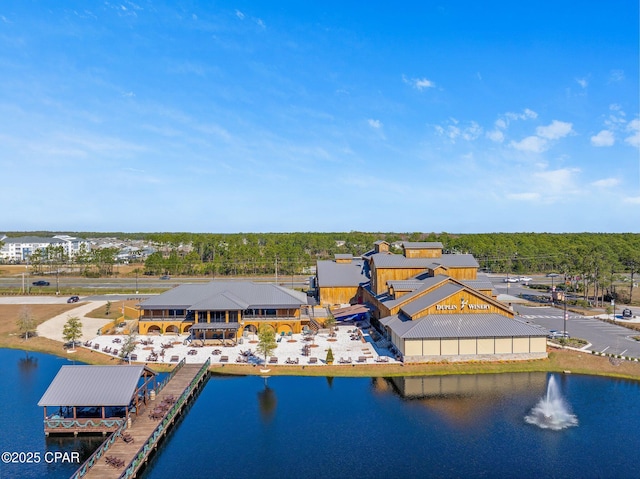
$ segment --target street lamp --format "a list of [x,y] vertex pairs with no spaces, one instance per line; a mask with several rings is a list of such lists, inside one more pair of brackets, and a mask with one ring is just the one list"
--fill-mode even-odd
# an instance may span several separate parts
[[568,287],[567,289],[566,273],[565,275],[565,279],[564,298],[564,314],[563,318],[564,322],[563,331],[563,347],[564,347],[566,340],[567,327],[566,325],[568,317],[567,308],[567,293]]

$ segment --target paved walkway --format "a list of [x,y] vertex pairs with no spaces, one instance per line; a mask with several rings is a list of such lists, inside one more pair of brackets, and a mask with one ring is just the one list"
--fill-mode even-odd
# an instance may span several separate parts
[[[58,341],[65,342],[62,336],[63,328],[69,317],[79,317],[82,323],[82,334],[81,341],[86,341],[96,337],[98,329],[111,322],[112,320],[85,317],[85,315],[107,303],[104,301],[91,301],[52,318],[40,324],[37,328],[38,335],[44,337]],[[114,315],[119,314],[114,311]]]

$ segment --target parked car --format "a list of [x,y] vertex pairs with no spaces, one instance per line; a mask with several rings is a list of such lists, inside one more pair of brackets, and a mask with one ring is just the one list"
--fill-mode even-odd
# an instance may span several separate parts
[[41,280],[39,280],[32,283],[35,286],[48,286],[51,284],[47,281]]
[[515,283],[519,282],[519,279],[516,277],[507,277],[506,279],[505,277],[503,281],[506,283]]
[[545,277],[554,278],[560,276],[560,274],[558,273],[549,273],[545,275],[547,276]]
[[79,301],[80,297],[75,295],[68,298],[67,303],[75,303]]
[[164,275],[159,278],[162,280],[169,280],[171,277],[168,275]]
[[633,317],[633,313],[629,308],[625,308],[622,312],[622,317],[625,318],[631,318]]
[[519,279],[520,282],[527,283],[533,280],[532,279],[531,277],[524,276],[520,276]]
[[550,330],[548,335],[546,336],[550,339],[570,338],[570,335],[565,331]]

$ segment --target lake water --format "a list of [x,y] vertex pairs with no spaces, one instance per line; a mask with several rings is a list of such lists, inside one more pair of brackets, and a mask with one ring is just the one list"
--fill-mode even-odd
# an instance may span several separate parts
[[[186,477],[229,478],[395,478],[462,477],[493,478],[530,477],[621,478],[638,477],[636,458],[640,442],[640,382],[571,375],[555,375],[559,392],[578,419],[578,425],[557,432],[526,423],[524,419],[546,392],[548,375],[541,373],[516,374],[384,379],[357,378],[251,377],[228,378],[212,377],[203,388],[197,400],[163,444],[142,476],[147,479]],[[36,404],[65,360],[46,355],[28,353],[36,361],[25,361],[26,352],[0,350],[3,369],[0,385],[3,412],[0,416],[0,451],[79,451],[86,456],[101,442],[82,439],[45,439],[42,429],[42,410]],[[52,478],[68,477],[78,465],[44,464],[0,465],[0,478],[48,476]]]

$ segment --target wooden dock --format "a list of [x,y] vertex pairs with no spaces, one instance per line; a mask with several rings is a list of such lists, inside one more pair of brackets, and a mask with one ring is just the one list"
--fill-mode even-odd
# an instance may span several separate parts
[[[77,470],[71,479],[88,478],[97,478],[101,479],[116,478],[131,478],[136,476],[141,467],[145,465],[151,454],[155,452],[160,442],[169,431],[206,379],[210,361],[203,364],[183,364],[158,393],[150,408],[134,420],[130,427],[124,426],[112,434],[88,460]],[[150,418],[150,414],[155,404],[159,405],[172,398],[176,402],[157,419]],[[124,465],[119,467],[110,464],[114,459]],[[126,436],[134,439],[127,442],[122,437]]]

